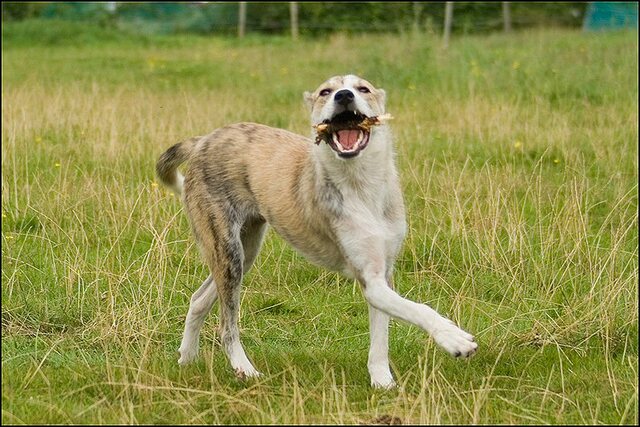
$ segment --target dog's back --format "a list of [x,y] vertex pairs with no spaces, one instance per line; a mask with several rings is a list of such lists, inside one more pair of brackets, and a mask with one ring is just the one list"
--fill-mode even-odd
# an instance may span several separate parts
[[[161,155],[156,167],[160,180],[166,185],[183,193],[184,202],[191,221],[205,224],[210,219],[202,218],[204,212],[198,205],[205,203],[211,207],[225,206],[225,210],[220,212],[219,217],[240,216],[245,221],[263,219],[295,248],[315,263],[339,272],[344,266],[343,259],[330,226],[331,218],[339,213],[341,201],[334,184],[326,177],[322,177],[321,191],[317,191],[313,168],[309,154],[313,144],[310,139],[288,131],[254,123],[239,123],[218,129],[206,136],[189,139],[173,146]],[[184,177],[177,171],[177,167],[188,159],[189,163]],[[196,233],[196,237],[201,238],[200,233]]]

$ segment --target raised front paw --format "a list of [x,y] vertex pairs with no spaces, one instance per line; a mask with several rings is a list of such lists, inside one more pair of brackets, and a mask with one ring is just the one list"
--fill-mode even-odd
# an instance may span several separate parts
[[443,318],[441,324],[436,327],[433,332],[432,335],[437,344],[439,345],[454,357],[461,357],[466,358],[470,357],[476,352],[478,345],[472,335],[459,328],[451,321],[449,319]]

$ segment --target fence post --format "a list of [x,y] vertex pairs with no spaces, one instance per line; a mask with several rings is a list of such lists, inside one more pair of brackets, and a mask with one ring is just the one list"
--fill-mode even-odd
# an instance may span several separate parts
[[443,44],[445,49],[447,49],[449,45],[449,42],[451,30],[453,14],[453,2],[448,0],[445,4],[445,14]]
[[413,21],[414,31],[416,31],[420,30],[420,17],[421,13],[422,5],[420,2],[413,2]]
[[503,7],[503,11],[504,31],[507,33],[511,32],[512,27],[511,20],[510,6],[510,2],[504,1],[506,2],[502,2]]
[[290,13],[291,29],[291,33],[293,40],[297,40],[298,38],[299,31],[298,24],[298,3],[296,2],[290,2]]
[[238,36],[239,38],[243,38],[245,34],[246,24],[246,18],[247,2],[242,0],[239,4],[238,28]]

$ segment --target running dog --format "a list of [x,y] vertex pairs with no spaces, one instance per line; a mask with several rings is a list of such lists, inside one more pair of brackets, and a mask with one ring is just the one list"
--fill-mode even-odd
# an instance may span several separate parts
[[[474,337],[428,306],[405,299],[393,290],[392,281],[393,266],[406,232],[404,205],[395,164],[393,143],[388,123],[374,119],[385,114],[385,91],[354,75],[333,76],[311,93],[305,91],[304,98],[310,110],[312,129],[311,139],[283,130],[253,123],[238,123],[218,129],[208,135],[195,137],[174,145],[161,155],[156,166],[157,175],[163,183],[182,195],[185,208],[198,244],[211,273],[191,298],[179,353],[181,366],[197,357],[199,334],[205,318],[216,300],[220,299],[220,336],[223,349],[237,375],[243,378],[261,375],[247,357],[240,341],[238,325],[241,282],[258,254],[268,225],[313,263],[358,280],[369,308],[370,344],[367,364],[373,387],[389,388],[395,385],[388,361],[388,326],[390,316],[413,324],[428,332],[441,347],[455,357],[469,357],[478,349]],[[183,177],[176,168],[186,160],[190,166]]]

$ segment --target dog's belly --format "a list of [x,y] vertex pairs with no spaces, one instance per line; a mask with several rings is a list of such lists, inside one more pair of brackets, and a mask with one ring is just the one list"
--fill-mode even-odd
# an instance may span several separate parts
[[307,227],[300,224],[283,224],[275,218],[266,218],[269,223],[278,234],[297,251],[303,255],[308,260],[314,264],[334,271],[345,272],[346,264],[341,249],[336,243],[335,239],[330,237],[325,231],[314,227]]

